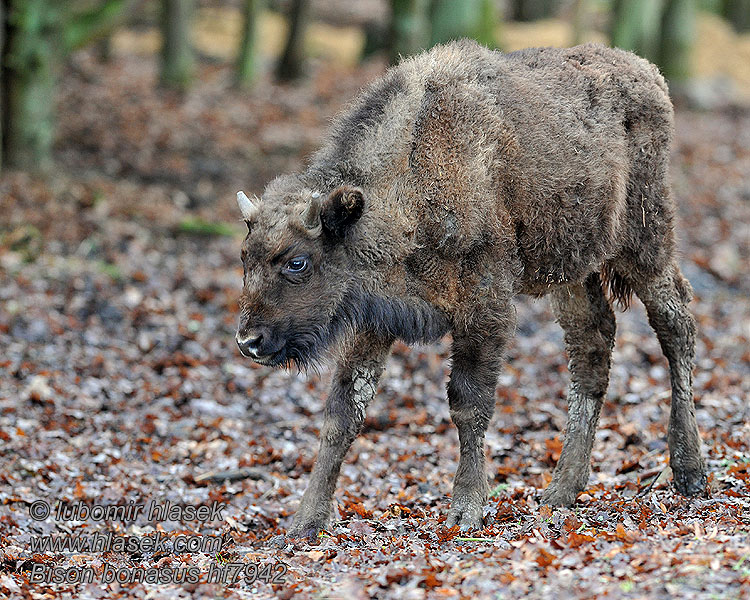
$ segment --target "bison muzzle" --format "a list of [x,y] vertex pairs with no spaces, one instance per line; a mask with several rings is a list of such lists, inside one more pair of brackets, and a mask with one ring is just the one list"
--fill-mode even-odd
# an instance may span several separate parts
[[561,456],[542,501],[554,505],[571,505],[587,482],[595,430],[607,387],[615,330],[612,300],[627,304],[632,291],[642,300],[670,366],[672,398],[668,440],[675,485],[684,495],[698,494],[706,482],[692,395],[695,324],[686,307],[692,292],[675,261],[674,208],[667,174],[674,115],[665,82],[654,66],[630,53],[593,44],[565,49],[540,48],[504,54],[461,40],[401,62],[368,88],[339,119],[304,173],[275,178],[259,199],[238,194],[239,205],[249,230],[241,250],[244,274],[237,342],[242,353],[264,365],[308,367],[330,354],[337,364],[325,411],[318,458],[289,536],[313,536],[326,526],[342,460],[360,430],[393,341],[430,342],[452,333],[452,371],[447,389],[451,417],[458,430],[461,452],[447,525],[479,529],[488,492],[483,440],[495,405],[495,390],[503,353],[515,330],[515,295],[549,295],[570,356],[569,417]]

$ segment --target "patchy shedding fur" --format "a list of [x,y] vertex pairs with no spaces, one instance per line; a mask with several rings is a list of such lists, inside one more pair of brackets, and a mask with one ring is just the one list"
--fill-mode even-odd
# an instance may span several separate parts
[[337,372],[327,403],[320,455],[290,535],[311,534],[325,527],[340,463],[357,432],[393,339],[422,343],[453,333],[453,359],[448,398],[462,449],[448,522],[465,528],[480,527],[487,489],[482,442],[494,408],[495,387],[504,351],[515,330],[514,295],[551,296],[570,357],[569,421],[561,458],[543,501],[569,505],[586,483],[595,429],[607,385],[615,325],[609,297],[627,307],[632,291],[643,301],[670,364],[673,391],[670,448],[676,485],[685,494],[697,493],[706,481],[693,405],[691,372],[695,328],[686,307],[691,292],[674,259],[674,208],[667,173],[673,126],[672,107],[664,80],[653,65],[630,53],[593,44],[566,49],[538,48],[503,55],[465,40],[438,47],[403,62],[370,86],[337,121],[305,173],[276,178],[254,206],[242,252],[245,273],[237,340],[243,353],[266,365],[313,365],[327,349],[337,348]]

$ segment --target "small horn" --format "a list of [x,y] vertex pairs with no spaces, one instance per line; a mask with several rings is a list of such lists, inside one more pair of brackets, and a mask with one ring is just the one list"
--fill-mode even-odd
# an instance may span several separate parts
[[319,220],[321,205],[320,192],[313,192],[309,203],[301,215],[303,225],[310,230],[314,229],[320,225],[320,220]]
[[247,196],[242,190],[237,193],[237,201],[240,209],[243,216],[245,220],[251,220],[257,212],[258,208],[257,204],[252,201]]

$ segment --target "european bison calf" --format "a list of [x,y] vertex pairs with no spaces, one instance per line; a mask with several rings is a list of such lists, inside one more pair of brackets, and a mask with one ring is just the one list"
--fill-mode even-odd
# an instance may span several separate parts
[[453,342],[452,374],[447,388],[451,417],[459,432],[460,457],[447,524],[478,529],[488,492],[483,442],[495,402],[495,389],[503,353],[515,329],[514,295],[550,296],[570,359],[569,417],[562,454],[542,501],[555,505],[571,505],[588,480],[594,434],[607,384],[616,323],[608,295],[626,304],[632,290],[642,300],[670,367],[672,399],[668,439],[676,488],[685,495],[700,492],[706,480],[693,404],[692,383],[695,325],[686,307],[692,293],[674,258],[674,209],[667,174],[674,115],[665,82],[654,66],[632,54],[594,44],[567,49],[530,49],[508,54],[490,51],[472,42],[460,40],[404,61],[367,89],[336,122],[331,133],[305,173],[280,177],[269,184],[260,200],[237,194],[249,232],[242,246],[244,278],[237,342],[243,354],[264,365],[309,365],[333,347],[338,364],[326,406],[318,458],[289,535],[310,537],[326,526],[341,462],[361,427],[391,345],[397,338],[409,343],[436,341],[450,331]]

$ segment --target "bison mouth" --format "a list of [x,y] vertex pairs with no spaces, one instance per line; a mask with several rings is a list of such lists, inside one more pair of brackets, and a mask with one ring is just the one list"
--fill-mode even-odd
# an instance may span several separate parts
[[240,346],[240,353],[246,358],[248,358],[261,365],[268,366],[274,366],[284,361],[279,359],[283,353],[283,348],[268,354],[259,354],[255,351],[251,350],[247,350]]
[[262,366],[288,368],[295,367],[300,371],[308,369],[316,364],[323,342],[317,335],[306,333],[297,335],[278,350],[272,353],[263,355],[242,352],[243,356]]
[[277,366],[283,362],[276,359],[281,353],[281,351],[271,354],[267,355],[255,356],[249,356],[253,361],[261,365],[266,366]]

